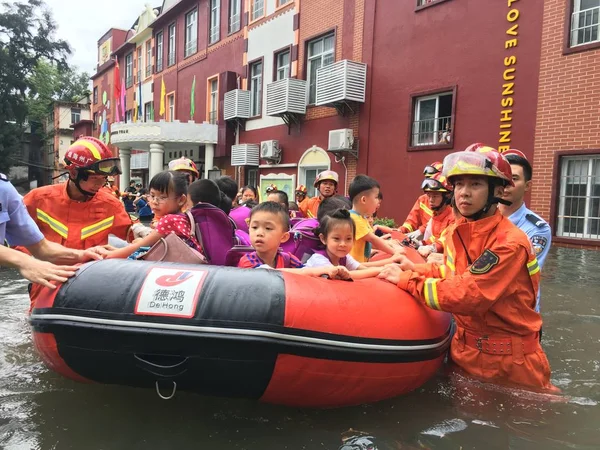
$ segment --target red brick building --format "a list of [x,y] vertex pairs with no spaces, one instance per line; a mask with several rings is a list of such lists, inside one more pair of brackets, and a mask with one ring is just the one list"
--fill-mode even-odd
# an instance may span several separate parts
[[549,221],[554,231],[554,242],[571,246],[600,248],[600,10],[600,0],[545,0],[544,5],[542,51],[539,79],[539,90],[534,157],[534,179],[531,207]]

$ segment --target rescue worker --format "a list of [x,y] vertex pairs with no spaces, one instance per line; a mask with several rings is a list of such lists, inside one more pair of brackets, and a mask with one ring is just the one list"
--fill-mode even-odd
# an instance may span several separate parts
[[101,258],[96,249],[92,250],[76,250],[67,248],[46,239],[28,213],[23,204],[22,198],[4,174],[0,174],[0,243],[7,241],[9,245],[25,247],[34,257],[0,244],[0,265],[17,269],[23,277],[30,281],[53,289],[55,287],[50,281],[66,282],[67,278],[74,275],[77,267],[70,265],[58,265],[52,264],[75,264]]
[[[433,214],[429,204],[427,194],[425,193],[418,197],[402,226],[398,227],[398,231],[407,235],[410,239],[419,240],[423,238],[426,226]],[[426,178],[430,178],[436,174],[441,173],[443,164],[437,161],[425,167],[423,173]]]
[[[547,222],[527,208],[524,202],[525,194],[532,188],[532,168],[526,157],[521,151],[514,149],[510,149],[503,154],[510,163],[513,177],[514,187],[508,185],[505,189],[503,198],[512,203],[510,206],[504,205],[498,205],[503,216],[508,217],[510,221],[527,235],[531,243],[536,254],[540,270],[543,270],[543,266],[551,245],[552,235],[551,228]],[[540,312],[540,302],[541,290],[538,290],[536,306],[536,311]]]
[[120,174],[120,159],[114,157],[109,149],[99,140],[92,137],[81,137],[68,148],[64,159],[69,176],[67,182],[33,189],[23,199],[29,213],[47,239],[73,249],[87,249],[92,247],[106,245],[110,233],[123,240],[128,238],[128,233],[132,223],[121,202],[102,188],[108,177]]
[[339,181],[339,176],[335,171],[327,170],[318,174],[314,182],[314,187],[317,189],[318,195],[305,201],[303,206],[299,205],[300,210],[305,217],[312,218],[316,218],[318,209],[321,202],[325,199],[333,196],[336,194]]
[[307,190],[306,186],[302,185],[298,185],[295,192],[295,200],[298,206],[299,210],[300,211],[308,201],[307,194]]
[[422,243],[418,248],[418,252],[426,259],[431,253],[442,253],[445,240],[444,232],[455,220],[453,212],[450,206],[453,187],[441,173],[438,173],[429,178],[425,178],[421,187],[427,196],[430,207],[433,213],[432,217],[427,224]]
[[168,170],[179,171],[185,172],[187,176],[188,186],[195,181],[200,178],[200,174],[195,163],[190,159],[185,157],[181,157],[170,161],[168,165]]
[[[452,313],[456,323],[456,330],[451,343],[451,359],[471,376],[490,382],[503,382],[545,390],[556,390],[550,381],[550,366],[539,342],[539,333],[542,323],[541,316],[535,311],[536,297],[540,276],[538,263],[527,236],[497,211],[497,203],[509,203],[502,199],[504,186],[513,186],[511,167],[504,157],[492,149],[483,147],[475,151],[466,151],[450,154],[445,158],[443,172],[453,186],[456,205],[462,217],[452,226],[446,242],[446,265],[414,264],[404,257],[399,265],[387,265],[379,276],[397,285],[430,308]],[[454,274],[445,278],[445,266]]]

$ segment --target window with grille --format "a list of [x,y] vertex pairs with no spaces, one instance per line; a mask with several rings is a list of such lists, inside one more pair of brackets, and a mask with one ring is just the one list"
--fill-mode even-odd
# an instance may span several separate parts
[[175,38],[176,40],[176,27],[175,22],[168,27],[168,66],[174,65],[176,60],[176,43]]
[[277,4],[279,7],[292,2],[292,0],[278,0]]
[[600,41],[600,0],[573,0],[573,12],[571,18],[571,27],[570,29],[571,37],[570,41],[571,47],[592,43]]
[[592,156],[577,156],[561,157],[560,187],[558,217],[557,236],[584,239],[600,240],[600,155]]
[[289,78],[290,70],[290,51],[286,50],[276,54],[275,60],[276,66],[275,81],[283,79]]
[[155,58],[156,62],[156,71],[159,72],[163,70],[163,32],[161,32],[156,35],[156,54]]
[[209,43],[212,44],[218,41],[220,36],[220,0],[211,0],[210,6],[211,10],[210,17]]
[[334,60],[335,35],[332,33],[320,38],[313,40],[308,43],[307,62],[307,81],[309,92],[309,104],[314,104],[316,99],[316,77],[318,69],[333,64]]
[[146,66],[145,77],[147,78],[151,76],[152,74],[152,49],[150,40],[149,39],[146,43]]
[[217,108],[218,102],[218,80],[219,79],[215,78],[209,81],[209,124],[216,124],[218,119],[218,112]]
[[229,0],[229,33],[233,33],[239,31],[241,27],[241,0]]
[[414,98],[413,105],[413,122],[411,142],[411,146],[420,146],[429,145],[448,144],[452,144],[452,116],[453,92],[445,92],[433,95]]
[[264,16],[264,0],[252,0],[251,3],[251,20],[256,20]]
[[197,52],[197,36],[198,32],[197,21],[197,9],[196,9],[185,15],[185,25],[186,29],[185,34],[185,44],[184,57],[187,57]]
[[142,71],[142,51],[141,47],[137,49],[137,77],[136,82],[141,82],[142,76],[141,77]]
[[128,88],[132,86],[133,84],[133,55],[134,54],[130,53],[126,56],[126,74],[125,79],[126,87]]
[[251,78],[250,79],[251,103],[251,116],[260,116],[262,108],[262,77],[263,65],[261,61],[251,64],[250,69]]

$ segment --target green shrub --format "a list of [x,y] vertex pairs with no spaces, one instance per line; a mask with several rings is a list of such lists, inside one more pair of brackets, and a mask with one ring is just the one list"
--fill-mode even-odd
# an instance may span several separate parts
[[384,217],[379,218],[379,217],[374,220],[374,224],[377,225],[381,225],[386,226],[392,228],[396,228],[398,227],[395,222],[396,221],[392,218]]

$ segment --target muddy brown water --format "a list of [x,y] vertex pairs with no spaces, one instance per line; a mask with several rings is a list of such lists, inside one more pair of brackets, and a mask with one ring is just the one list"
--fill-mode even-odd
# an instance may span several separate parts
[[600,449],[600,252],[553,248],[543,274],[542,310],[544,319],[544,344],[553,370],[553,382],[563,390],[563,396],[547,396],[486,385],[441,373],[421,388],[406,396],[378,403],[334,410],[303,410],[260,404],[253,401],[204,397],[181,392],[171,401],[160,400],[154,391],[113,386],[79,384],[62,378],[46,369],[34,352],[26,317],[28,302],[25,283],[15,271],[0,270],[0,449],[261,449],[339,449],[341,434],[350,428],[371,432],[379,449]]

